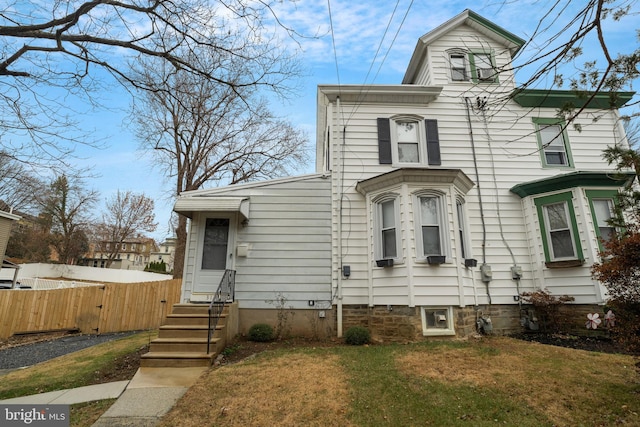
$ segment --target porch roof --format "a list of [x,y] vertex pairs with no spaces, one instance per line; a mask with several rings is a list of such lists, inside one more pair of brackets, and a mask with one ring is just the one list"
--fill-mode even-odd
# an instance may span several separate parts
[[522,198],[535,195],[577,187],[622,187],[631,179],[635,177],[635,173],[631,171],[622,172],[614,171],[577,171],[553,176],[537,180],[526,182],[514,186],[509,190]]
[[204,196],[196,196],[184,197],[178,198],[174,206],[174,211],[187,217],[192,219],[195,212],[237,212],[241,215],[241,220],[249,219],[250,205],[250,201],[248,197],[226,197]]

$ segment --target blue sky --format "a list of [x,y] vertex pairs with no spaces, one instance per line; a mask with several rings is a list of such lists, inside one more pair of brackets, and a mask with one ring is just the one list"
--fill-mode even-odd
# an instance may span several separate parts
[[[539,21],[556,1],[508,1],[449,1],[412,0],[355,2],[351,0],[334,0],[328,1],[300,0],[293,5],[284,4],[276,11],[286,24],[304,34],[320,34],[317,38],[299,39],[300,58],[307,75],[294,82],[299,88],[298,96],[288,101],[273,100],[271,109],[308,133],[310,149],[315,144],[316,90],[318,84],[399,84],[419,37],[468,8],[527,41]],[[103,140],[108,147],[100,150],[81,148],[78,153],[85,158],[77,163],[89,167],[102,176],[87,183],[100,192],[105,200],[118,190],[125,191],[143,192],[155,200],[158,231],[153,235],[159,240],[170,236],[169,221],[172,205],[170,197],[173,184],[167,181],[137,149],[138,143],[131,130],[126,127],[129,99],[125,91],[115,91],[103,94],[104,101],[112,107],[108,110],[91,111],[81,116],[81,126]],[[629,52],[639,44],[636,36],[637,16],[632,16],[619,22],[606,24],[606,41],[621,52]],[[571,11],[582,6],[583,1],[572,1],[571,10],[564,11],[555,26],[566,24],[564,16],[572,15]],[[585,60],[594,58],[593,42],[584,46]],[[308,165],[301,165],[299,173],[313,173],[314,161],[312,157]],[[335,39],[335,54],[333,47],[329,14],[330,5]],[[516,77],[520,83],[527,78],[526,72]],[[294,49],[299,47],[288,39],[284,40]],[[540,42],[546,39],[542,34]]]

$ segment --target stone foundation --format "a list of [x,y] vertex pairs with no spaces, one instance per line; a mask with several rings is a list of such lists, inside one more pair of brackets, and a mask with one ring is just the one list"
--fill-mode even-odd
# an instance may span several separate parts
[[[421,307],[348,305],[343,307],[343,334],[352,326],[362,326],[370,330],[374,342],[412,342],[434,338],[433,336],[424,336],[422,330]],[[250,327],[257,323],[267,323],[276,329],[280,325],[283,337],[306,337],[314,339],[329,339],[337,336],[336,306],[331,309],[280,310],[270,309],[240,309],[237,330],[241,335],[246,335]],[[526,330],[521,324],[521,317],[533,316],[541,318],[531,305],[523,304],[522,308],[518,305],[486,305],[461,307],[453,307],[453,316],[455,336],[459,338],[467,337],[477,333],[477,322],[480,317],[491,318],[492,335],[507,335],[519,333]],[[604,307],[596,305],[579,305],[567,304],[559,307],[562,329],[567,332],[582,333],[586,331],[585,324],[588,313],[599,313],[602,320],[605,314]]]
[[[378,342],[410,342],[433,338],[432,336],[424,336],[422,330],[421,307],[393,306],[381,306],[369,307],[365,305],[351,305],[343,307],[343,333],[353,326],[363,326],[370,330],[373,339]],[[453,307],[455,336],[460,338],[465,337],[478,333],[477,326],[477,320],[483,317],[491,319],[492,335],[507,335],[519,333],[526,330],[521,323],[521,317],[531,315],[536,316],[535,312],[529,313],[534,308],[530,305],[480,305],[482,306]],[[604,314],[603,307],[596,305],[562,305],[560,309],[564,323],[563,331],[585,331],[586,314],[598,312],[602,318]]]

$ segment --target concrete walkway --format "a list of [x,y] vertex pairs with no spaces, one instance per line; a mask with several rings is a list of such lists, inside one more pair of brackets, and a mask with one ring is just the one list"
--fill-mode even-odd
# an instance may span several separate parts
[[118,398],[126,388],[130,381],[119,381],[108,383],[88,386],[65,390],[56,391],[21,397],[4,400],[0,400],[0,404],[73,404],[99,400]]
[[117,398],[116,402],[92,425],[96,427],[151,427],[157,425],[163,415],[167,413],[184,394],[200,377],[209,368],[203,367],[192,368],[139,368],[131,381],[124,381],[95,385],[28,396],[0,401],[0,403],[35,404],[72,404],[100,400]]

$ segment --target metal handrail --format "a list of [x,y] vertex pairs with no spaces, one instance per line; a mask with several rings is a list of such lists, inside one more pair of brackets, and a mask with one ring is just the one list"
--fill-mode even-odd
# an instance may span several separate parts
[[207,354],[210,354],[210,345],[213,334],[217,326],[218,320],[223,311],[226,304],[234,301],[235,295],[235,270],[226,270],[215,293],[208,308],[208,329]]

